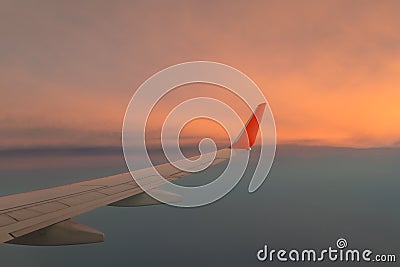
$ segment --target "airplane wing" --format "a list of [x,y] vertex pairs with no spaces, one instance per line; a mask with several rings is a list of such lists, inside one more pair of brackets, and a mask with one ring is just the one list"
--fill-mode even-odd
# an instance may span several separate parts
[[[0,243],[7,243],[27,245],[67,245],[103,242],[104,234],[87,226],[75,222],[71,219],[76,216],[105,205],[131,207],[158,204],[162,204],[150,197],[137,185],[129,172],[120,174],[67,185],[24,193],[0,197]],[[263,104],[258,105],[242,131],[231,147],[223,149],[217,151],[216,156],[210,167],[228,160],[235,149],[249,149],[254,143],[265,106],[265,102]],[[190,172],[181,171],[177,169],[170,163],[155,166],[161,175],[168,181],[173,181],[191,174]],[[171,201],[179,201],[181,196],[157,189],[161,185],[159,180],[155,180],[146,187],[152,190],[158,190],[157,194],[162,194]],[[146,170],[142,170],[131,173],[137,179],[145,178]],[[206,156],[203,161],[197,162],[195,167],[209,163]]]

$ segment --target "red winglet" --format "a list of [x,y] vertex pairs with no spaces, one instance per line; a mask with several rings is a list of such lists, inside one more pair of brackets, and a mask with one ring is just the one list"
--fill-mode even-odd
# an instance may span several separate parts
[[235,141],[232,145],[231,148],[236,149],[250,149],[253,145],[255,142],[259,127],[263,114],[266,104],[267,103],[261,103],[263,104],[259,104],[247,122],[245,128],[243,128],[241,132]]

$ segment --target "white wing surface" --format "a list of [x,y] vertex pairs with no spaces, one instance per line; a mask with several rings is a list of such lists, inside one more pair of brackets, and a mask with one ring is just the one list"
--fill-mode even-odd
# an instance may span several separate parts
[[[73,221],[72,218],[76,216],[105,205],[130,207],[160,204],[158,201],[148,196],[133,180],[129,172],[115,175],[53,188],[0,197],[0,243],[10,243],[28,245],[68,245],[101,242],[105,239],[103,233]],[[229,159],[233,151],[239,149],[249,149],[253,144],[258,131],[258,124],[266,104],[260,104],[254,112],[235,143],[231,147],[217,151],[216,157],[210,167],[225,161]],[[149,182],[145,189],[157,190],[171,201],[179,201],[181,196],[157,189],[162,184],[159,179],[150,180],[145,169],[131,173],[137,179],[146,178]],[[167,181],[173,181],[191,174],[190,172],[181,171],[177,169],[170,163],[155,166],[157,170]],[[209,160],[205,156],[203,161],[197,161],[195,168],[201,167],[201,165],[209,164]]]

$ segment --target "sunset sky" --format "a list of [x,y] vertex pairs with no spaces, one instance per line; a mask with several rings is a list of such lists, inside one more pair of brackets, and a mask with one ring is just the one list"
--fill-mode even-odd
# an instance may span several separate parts
[[[153,74],[171,65],[192,60],[206,60],[224,63],[236,68],[251,77],[264,92],[275,117],[278,143],[359,147],[400,146],[400,1],[115,1],[83,1],[1,1],[0,10],[0,149],[58,146],[119,146],[123,118],[128,102],[138,86]],[[243,120],[248,117],[250,110],[220,88],[213,86],[192,85],[177,89],[175,96],[166,96],[149,126],[149,132],[157,132],[163,117],[178,101],[197,96],[214,96],[235,107]],[[222,139],[222,130],[213,124],[205,128],[206,122],[194,122],[192,126],[188,125],[183,133],[188,141],[191,137],[213,135]]]

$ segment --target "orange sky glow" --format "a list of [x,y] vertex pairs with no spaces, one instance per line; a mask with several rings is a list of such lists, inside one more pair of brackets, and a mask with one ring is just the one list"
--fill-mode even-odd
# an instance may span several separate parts
[[[278,144],[324,145],[358,147],[400,146],[400,26],[400,1],[257,1],[249,3],[245,1],[219,1],[208,3],[201,1],[138,1],[113,3],[100,1],[95,4],[45,1],[36,3],[7,1],[0,4],[0,59],[0,149],[51,146],[120,146],[122,121],[126,107],[136,88],[151,75],[171,65],[191,60],[206,60],[225,63],[242,71],[255,81],[266,97],[275,117]],[[178,89],[165,97],[152,116],[149,125],[149,138],[156,139],[163,117],[178,103],[191,97],[202,96],[215,97],[234,107],[242,119],[246,120],[251,110],[240,101],[217,86],[189,85]],[[196,143],[199,137],[211,136],[224,141],[227,137],[219,125],[198,119],[182,131],[182,142]]]

